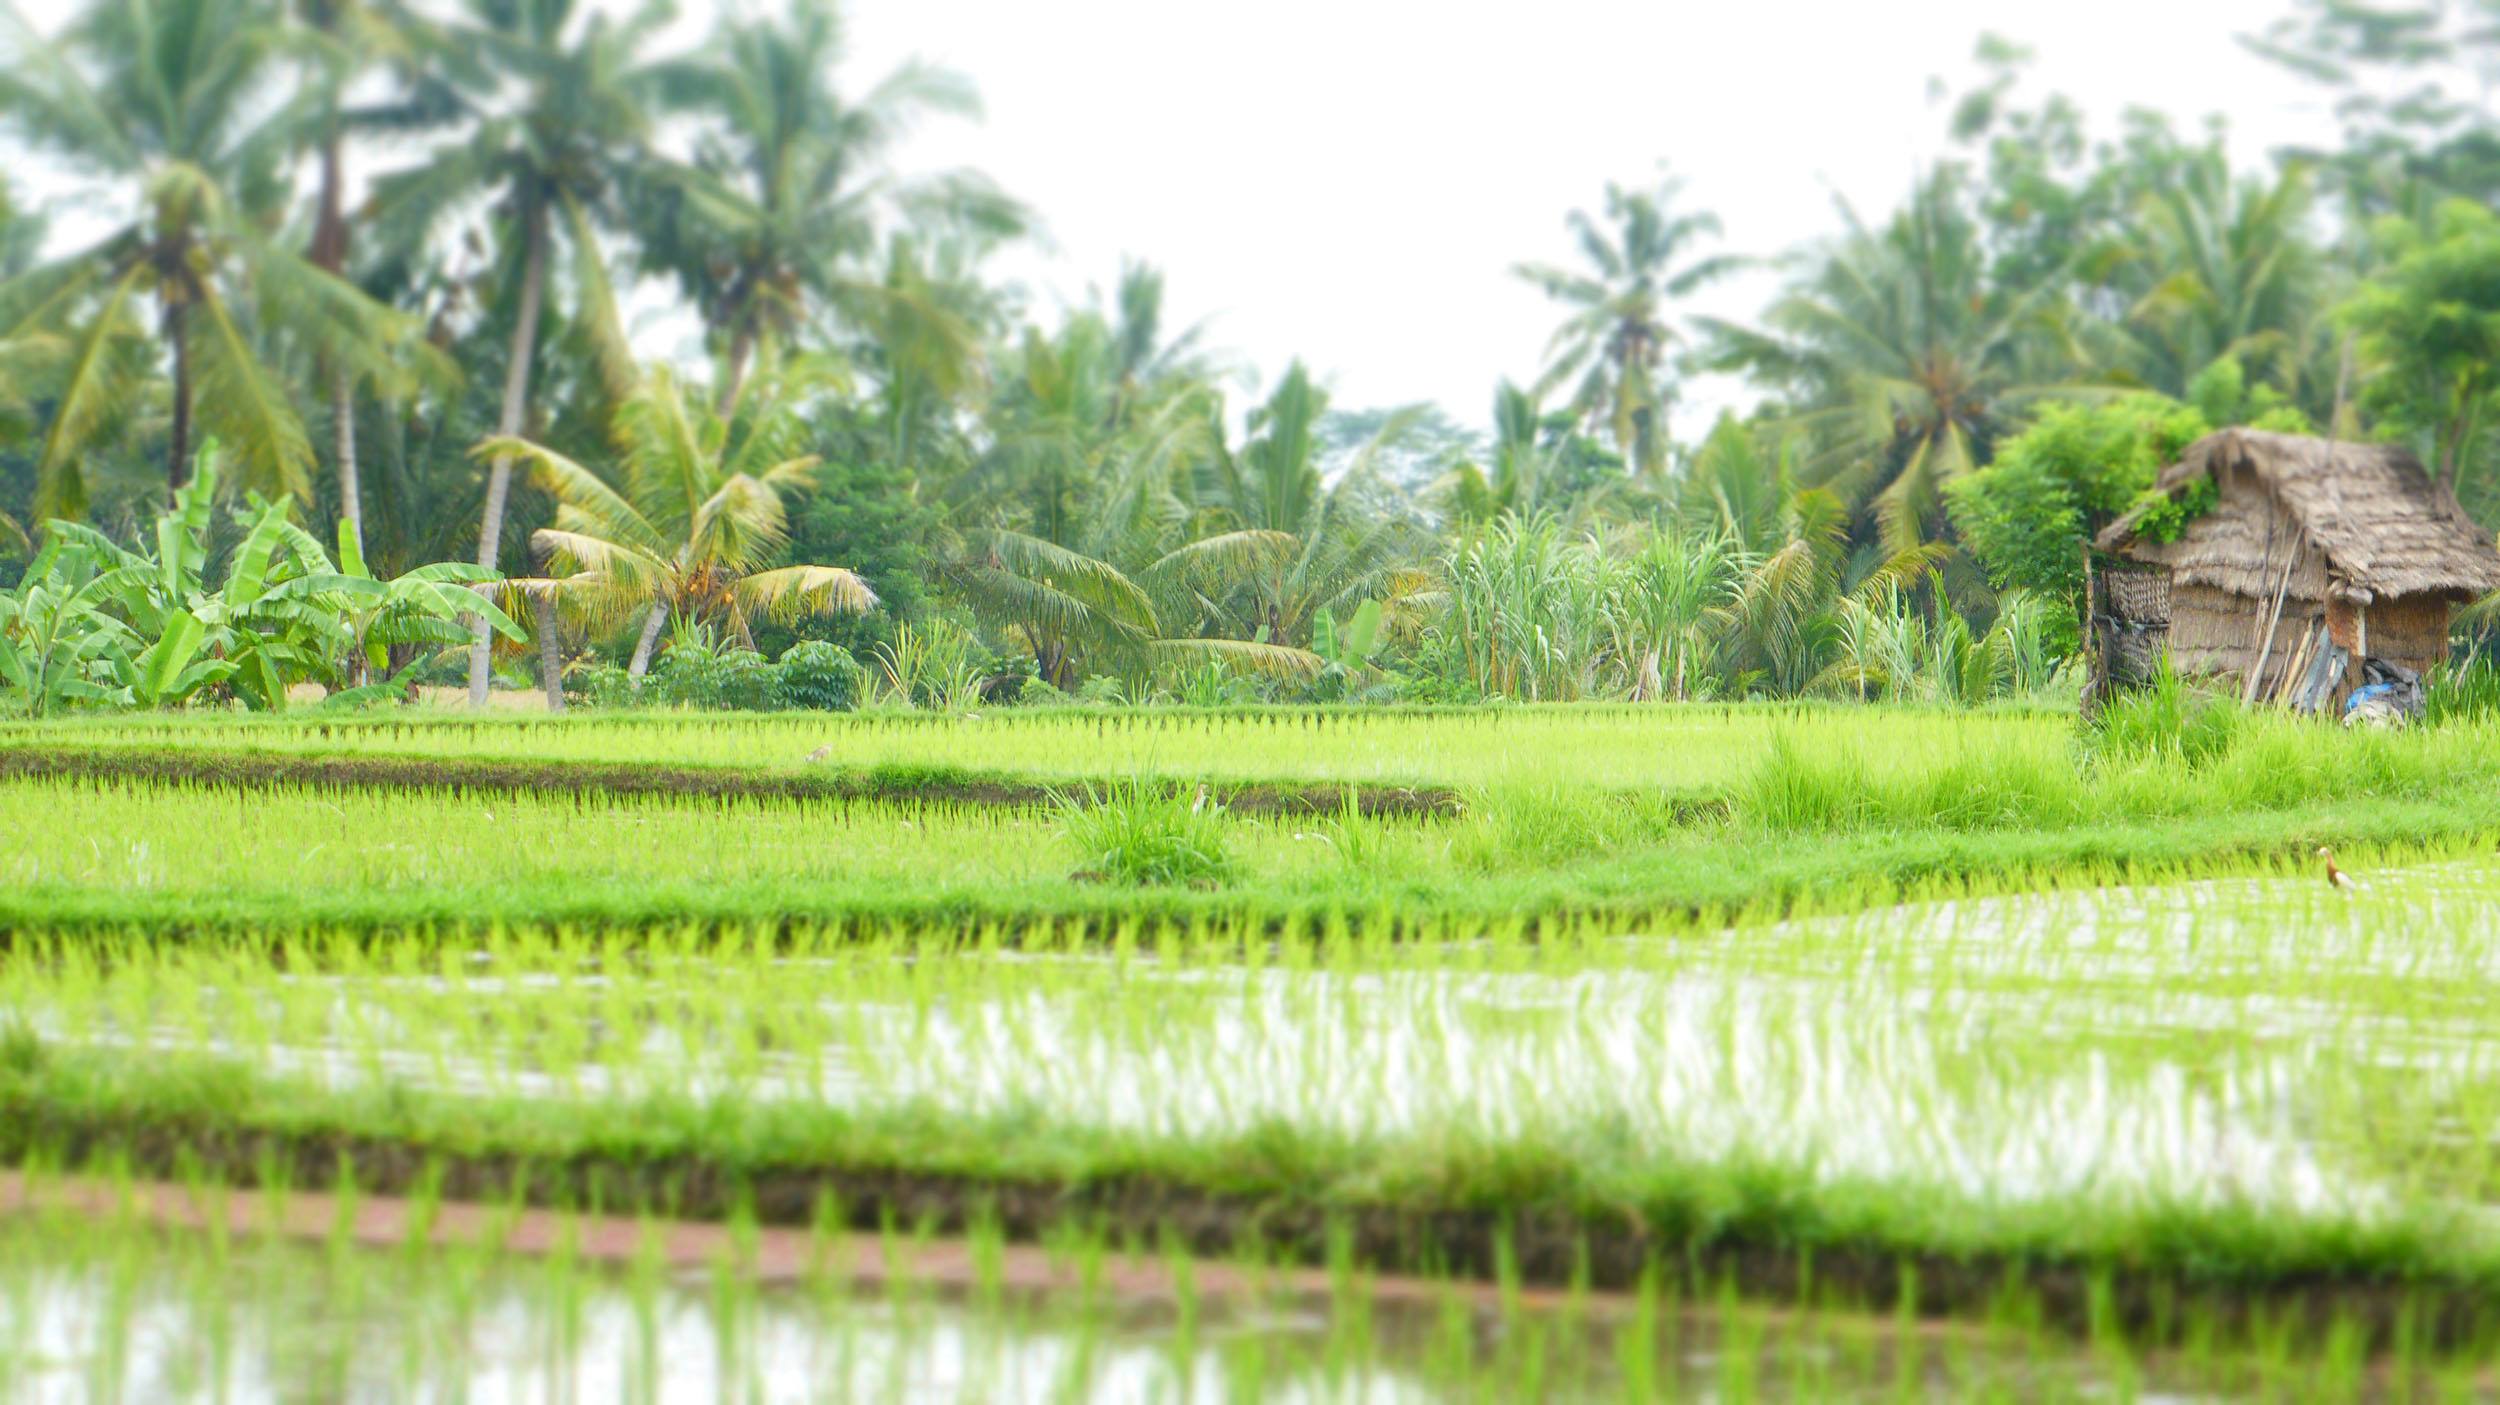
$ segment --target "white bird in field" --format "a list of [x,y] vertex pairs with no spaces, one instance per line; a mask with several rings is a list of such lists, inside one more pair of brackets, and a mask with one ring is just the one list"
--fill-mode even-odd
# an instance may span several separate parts
[[2344,891],[2351,891],[2357,886],[2352,878],[2337,866],[2331,848],[2321,845],[2316,851],[2316,855],[2324,861],[2327,881],[2331,887]]
[[820,762],[828,758],[831,754],[833,749],[832,745],[828,743],[809,753],[805,760],[811,763]]

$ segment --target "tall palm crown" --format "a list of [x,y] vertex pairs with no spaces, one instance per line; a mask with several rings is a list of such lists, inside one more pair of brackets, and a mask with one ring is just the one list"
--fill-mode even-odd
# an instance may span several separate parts
[[779,385],[765,385],[735,417],[720,416],[663,370],[654,370],[615,413],[617,436],[626,449],[615,482],[545,446],[519,438],[491,438],[478,447],[479,454],[518,457],[531,465],[559,504],[555,526],[536,532],[532,544],[551,565],[551,577],[524,583],[524,588],[604,628],[642,614],[645,622],[629,671],[638,679],[662,630],[672,623],[716,623],[748,643],[755,616],[867,610],[876,600],[866,583],[846,568],[815,564],[769,567],[788,542],[788,499],[812,486],[817,457],[804,451],[807,428]]
[[1573,382],[1570,404],[1593,425],[1606,425],[1619,451],[1644,475],[1663,472],[1668,448],[1667,418],[1673,397],[1664,356],[1678,335],[1668,316],[1669,304],[1732,270],[1736,261],[1724,257],[1687,261],[1695,243],[1721,231],[1714,214],[1674,210],[1681,184],[1670,180],[1647,192],[1608,185],[1603,219],[1575,210],[1567,220],[1582,253],[1582,268],[1522,264],[1516,271],[1572,310],[1554,334],[1539,392]]
[[2271,180],[2235,179],[2219,147],[2198,154],[2171,185],[2145,198],[2124,276],[2139,292],[2127,316],[2146,381],[2169,394],[2184,395],[2192,379],[2218,358],[2231,355],[2265,370],[2283,389],[2296,390],[2310,335],[2320,325],[2322,256],[2304,233],[2311,206],[2311,180],[2304,168],[2290,167]]
[[1798,476],[1806,486],[1830,488],[1852,511],[1871,513],[1888,552],[1914,546],[1940,511],[1942,486],[1982,461],[2017,403],[2060,386],[2079,363],[2063,293],[2064,270],[2031,286],[2002,286],[1994,280],[1980,228],[1963,204],[1957,175],[1947,168],[1922,183],[1909,205],[1882,229],[1869,228],[1844,208],[1850,232],[1771,308],[1765,332],[1712,323],[1723,365],[1752,371],[1791,396],[1793,426],[1807,433],[1812,449]]
[[[855,102],[844,99],[831,80],[844,48],[839,18],[829,0],[796,0],[780,23],[729,23],[700,55],[658,69],[658,88],[673,107],[710,120],[691,160],[653,166],[639,194],[649,209],[645,261],[679,280],[722,345],[727,369],[719,394],[733,400],[758,345],[788,342],[821,302],[873,300],[881,285],[873,275],[881,204],[908,204],[934,194],[928,187],[894,187],[880,178],[876,165],[890,144],[924,113],[978,113],[971,85],[952,74],[914,64],[899,69]],[[1022,212],[967,177],[954,177],[938,188],[1006,227],[1021,227]]]
[[1311,639],[1319,614],[1353,608],[1368,599],[1382,600],[1395,615],[1401,600],[1420,586],[1409,567],[1418,558],[1412,522],[1380,509],[1385,490],[1374,467],[1379,453],[1410,431],[1414,410],[1393,414],[1330,483],[1323,476],[1318,432],[1329,398],[1297,360],[1264,402],[1245,418],[1249,438],[1234,452],[1213,428],[1192,492],[1201,534],[1149,566],[1144,579],[1174,619],[1193,610],[1209,628],[1296,648]]
[[271,492],[304,493],[314,454],[286,387],[258,351],[255,323],[286,324],[334,358],[368,371],[386,370],[409,329],[351,286],[273,240],[285,212],[284,165],[306,114],[301,106],[269,100],[284,84],[283,54],[266,9],[247,0],[109,0],[88,10],[52,43],[19,23],[0,75],[0,114],[30,143],[119,184],[135,198],[137,216],[89,248],[26,274],[11,298],[32,297],[64,326],[77,325],[69,365],[39,461],[39,513],[75,515],[86,503],[79,456],[136,392],[114,350],[151,305],[172,374],[167,476],[176,489],[189,478],[193,413],[236,453],[243,484]]

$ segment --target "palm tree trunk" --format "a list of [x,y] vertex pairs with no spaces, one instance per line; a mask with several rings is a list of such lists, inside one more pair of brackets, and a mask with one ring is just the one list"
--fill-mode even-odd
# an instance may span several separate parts
[[656,601],[649,609],[640,632],[637,644],[629,662],[628,673],[630,690],[638,693],[657,639],[668,618],[666,608]]
[[364,549],[360,480],[355,431],[353,381],[352,375],[343,362],[333,368],[331,389],[334,444],[340,499],[340,512],[359,557]]
[[742,324],[733,336],[728,352],[723,383],[717,396],[716,413],[726,420],[734,408],[743,384],[747,365],[752,356],[755,340],[751,326]]
[[188,301],[177,300],[167,303],[164,316],[164,333],[171,346],[174,375],[168,466],[169,487],[176,493],[187,485],[191,478],[189,448],[192,392],[192,372],[187,337]]
[[565,701],[562,689],[558,626],[556,614],[552,601],[544,592],[533,592],[532,597],[535,630],[539,644],[541,678],[549,712],[559,714],[565,711]]
[[[543,294],[547,259],[548,231],[544,204],[533,200],[525,216],[526,244],[522,282],[499,423],[499,434],[511,436],[521,433]],[[481,526],[478,564],[491,569],[497,565],[502,523],[508,499],[513,459],[505,455],[496,457],[491,466]],[[485,706],[489,673],[490,627],[482,617],[475,620],[469,671],[470,706]]]
[[[344,273],[348,231],[343,209],[343,132],[335,101],[321,149],[321,172],[316,221],[308,258],[313,265],[336,276]],[[353,376],[341,358],[330,367],[330,389],[334,450],[340,497],[340,514],[360,557],[364,546],[360,484],[355,434]]]

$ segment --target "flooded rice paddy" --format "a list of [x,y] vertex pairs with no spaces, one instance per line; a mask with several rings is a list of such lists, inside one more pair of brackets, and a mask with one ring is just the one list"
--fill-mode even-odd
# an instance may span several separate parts
[[2356,895],[2284,878],[1950,902],[1696,935],[1410,945],[1363,939],[1243,945],[1168,937],[1054,951],[873,942],[723,950],[712,940],[616,945],[531,936],[461,952],[299,948],[281,962],[250,946],[130,947],[106,956],[77,942],[10,969],[3,1007],[43,1042],[230,1057],[332,1089],[401,1087],[490,1099],[922,1110],[932,1116],[1034,1116],[1055,1125],[1187,1140],[1277,1128],[1347,1138],[1405,1136],[1500,1143],[1597,1138],[1628,1155],[1807,1167],[1826,1180],[1934,1187],[1986,1202],[2131,1198],[2356,1218],[2429,1196],[2479,1206],[2488,1188],[2500,1085],[2500,869],[2452,863],[2369,874]]

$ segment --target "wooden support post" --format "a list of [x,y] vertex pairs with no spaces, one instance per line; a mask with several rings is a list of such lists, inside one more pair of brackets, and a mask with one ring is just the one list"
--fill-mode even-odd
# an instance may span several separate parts
[[2301,545],[2296,537],[2289,559],[2285,563],[2272,599],[2271,609],[2264,617],[2264,631],[2261,645],[2245,680],[2242,701],[2243,705],[2253,702],[2257,694],[2265,665],[2270,654],[2279,623],[2289,577],[2301,557]]

